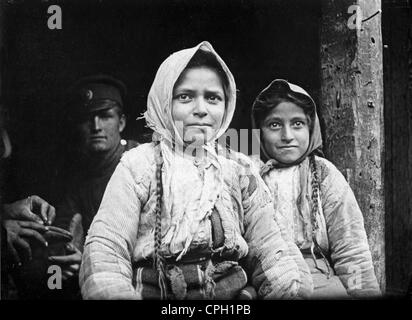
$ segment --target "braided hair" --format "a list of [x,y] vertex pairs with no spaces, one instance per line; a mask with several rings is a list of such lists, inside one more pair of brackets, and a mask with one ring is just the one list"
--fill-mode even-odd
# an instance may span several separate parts
[[311,196],[312,203],[311,212],[312,233],[312,237],[315,238],[315,235],[318,228],[319,228],[317,219],[316,218],[319,207],[318,199],[319,193],[319,185],[317,172],[317,168],[315,160],[315,157],[312,153],[309,158],[309,162],[311,174],[312,175],[311,184],[312,189]]
[[[311,193],[311,215],[312,237],[312,241],[314,246],[322,256],[328,269],[328,277],[330,276],[331,272],[329,265],[328,260],[324,254],[322,249],[317,241],[316,235],[319,229],[319,225],[318,222],[317,217],[319,213],[319,198],[320,186],[318,176],[317,168],[314,151],[309,157],[309,163],[311,175],[312,176],[311,183],[312,192]],[[316,268],[322,271],[317,265],[316,259],[314,258],[314,262],[315,262]],[[314,257],[314,251],[312,252],[312,256]]]
[[161,153],[160,142],[157,140],[156,151],[156,194],[155,225],[154,242],[155,244],[153,258],[154,268],[158,274],[158,281],[160,289],[161,295],[161,299],[163,300],[167,298],[167,294],[166,279],[164,258],[160,253],[162,238],[161,230],[162,216],[162,201],[163,193],[162,176],[163,158]]

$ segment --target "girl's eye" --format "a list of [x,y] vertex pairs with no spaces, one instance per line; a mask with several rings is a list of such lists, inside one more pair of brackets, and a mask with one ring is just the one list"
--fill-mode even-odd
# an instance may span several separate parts
[[212,103],[216,103],[219,102],[223,100],[220,96],[216,95],[211,95],[206,98]]
[[269,124],[269,127],[272,129],[279,129],[281,126],[281,124],[277,122],[273,122]]
[[302,121],[295,121],[294,124],[293,124],[295,128],[300,128],[304,127],[305,123]]
[[191,100],[191,96],[188,94],[180,94],[176,97],[177,99],[178,100],[182,102],[186,102]]

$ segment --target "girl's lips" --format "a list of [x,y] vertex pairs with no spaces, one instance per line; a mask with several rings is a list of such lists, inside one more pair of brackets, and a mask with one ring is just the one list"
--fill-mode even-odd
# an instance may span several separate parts
[[187,126],[194,127],[203,127],[208,126],[209,127],[212,125],[208,124],[190,124]]

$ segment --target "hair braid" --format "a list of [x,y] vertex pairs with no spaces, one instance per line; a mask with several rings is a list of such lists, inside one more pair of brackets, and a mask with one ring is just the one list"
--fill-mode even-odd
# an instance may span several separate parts
[[162,179],[162,172],[163,160],[159,143],[157,144],[156,163],[156,205],[155,228],[154,239],[155,243],[153,260],[155,269],[158,273],[158,279],[161,295],[162,300],[167,298],[166,279],[164,265],[164,259],[160,252],[161,246],[162,236],[161,232],[162,198],[163,194]]
[[[315,160],[315,155],[311,154],[309,159],[310,163],[310,168],[312,176],[311,182],[312,192],[311,196],[312,204],[311,216],[312,228],[312,240],[314,245],[319,251],[319,252],[323,258],[325,263],[327,267],[327,272],[328,278],[331,274],[331,272],[328,261],[321,248],[317,241],[316,236],[319,226],[317,217],[319,213],[319,192],[320,188],[317,171],[317,168]],[[317,265],[316,258],[315,263],[316,267],[323,272]]]
[[313,238],[315,238],[316,232],[319,226],[318,225],[317,217],[319,205],[318,201],[319,193],[319,186],[317,173],[317,169],[315,161],[315,156],[312,154],[309,159],[310,163],[310,168],[312,177],[311,182],[312,191],[311,196],[312,203],[311,214],[312,230],[312,234]]

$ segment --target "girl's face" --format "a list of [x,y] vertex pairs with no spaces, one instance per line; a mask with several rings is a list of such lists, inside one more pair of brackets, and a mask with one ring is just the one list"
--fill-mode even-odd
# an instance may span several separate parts
[[215,133],[221,126],[225,111],[225,94],[222,82],[217,72],[212,69],[205,67],[198,67],[184,70],[180,76],[173,89],[172,112],[173,120],[179,132],[182,136],[184,142],[199,145],[206,143]]
[[266,151],[270,157],[282,163],[287,164],[293,163],[297,160],[307,151],[309,144],[310,136],[308,119],[302,108],[291,102],[282,102],[274,108],[271,111],[263,121],[261,126],[263,143]]

